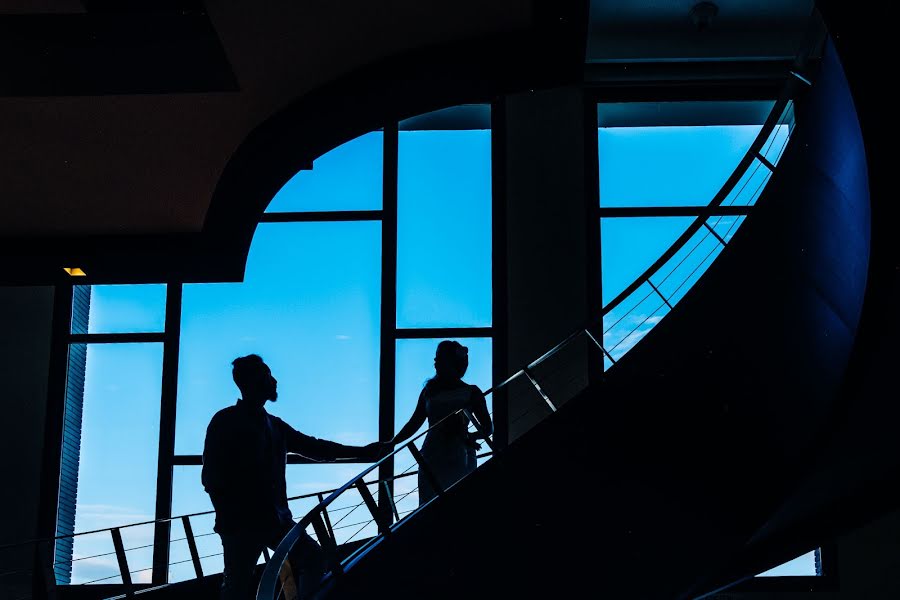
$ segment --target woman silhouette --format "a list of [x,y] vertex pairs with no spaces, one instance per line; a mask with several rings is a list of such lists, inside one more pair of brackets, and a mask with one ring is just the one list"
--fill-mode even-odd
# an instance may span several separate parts
[[[470,434],[467,428],[468,420],[464,414],[460,413],[447,419],[426,434],[421,453],[443,490],[476,469],[476,450],[480,447],[476,440],[492,433],[492,425],[483,392],[476,386],[461,381],[468,367],[468,349],[455,341],[441,341],[437,347],[434,362],[435,376],[427,381],[420,395],[412,417],[392,440],[391,444],[399,444],[413,435],[423,424],[427,417],[430,428],[459,409],[468,408],[482,430],[480,434]],[[420,468],[418,479],[420,505],[424,504],[437,494]]]

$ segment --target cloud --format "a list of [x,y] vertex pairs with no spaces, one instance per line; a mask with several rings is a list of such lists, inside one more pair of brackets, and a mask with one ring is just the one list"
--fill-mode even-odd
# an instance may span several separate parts
[[[98,504],[78,504],[76,515],[76,532],[83,531],[88,531],[145,522],[153,520],[154,516],[134,508],[116,505]],[[147,539],[152,540],[152,525],[144,525],[137,527],[122,528],[122,535],[132,541]]]
[[[73,584],[82,584],[93,581],[107,584],[119,582],[119,566],[115,556],[102,556],[73,561]],[[131,576],[133,581],[137,583],[150,583],[152,578],[152,568],[145,568],[136,572],[132,571]],[[130,564],[128,570],[133,570],[135,566]]]

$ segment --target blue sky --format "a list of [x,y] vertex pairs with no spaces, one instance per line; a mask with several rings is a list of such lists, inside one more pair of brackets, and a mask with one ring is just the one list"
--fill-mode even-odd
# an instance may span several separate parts
[[[350,444],[364,444],[377,439],[378,420],[381,259],[381,224],[377,221],[311,223],[271,223],[258,225],[243,283],[184,285],[175,454],[201,454],[206,425],[214,412],[234,402],[239,395],[230,377],[230,362],[237,356],[257,352],[267,361],[279,383],[279,400],[267,409],[308,434]],[[397,327],[482,327],[491,325],[491,180],[489,131],[402,131],[399,142]],[[89,346],[76,532],[153,518],[154,513],[162,344],[113,344]],[[718,190],[758,132],[758,126],[613,128],[599,130],[601,206],[705,204]],[[330,152],[288,182],[271,203],[269,211],[369,210],[381,208],[382,133],[375,131]],[[603,299],[607,302],[645,270],[691,222],[690,218],[607,219],[602,220]],[[165,286],[96,286],[92,292],[91,333],[162,331],[165,315]],[[424,381],[433,373],[433,350],[439,340],[401,340],[397,342],[396,427],[401,427],[411,413]],[[635,344],[666,313],[659,300],[642,289],[607,318],[605,340],[620,355]],[[719,252],[712,237],[698,234],[678,259],[660,273],[657,284],[677,300]],[[288,469],[289,494],[305,494],[339,486],[361,469],[359,465],[296,465]],[[172,513],[181,514],[212,509],[199,481],[200,467],[176,467]],[[491,339],[463,339],[470,348],[470,370],[466,379],[487,390],[491,385]],[[114,556],[77,561],[73,581],[87,581],[115,573]],[[76,557],[112,551],[107,535],[77,540]],[[150,544],[153,531],[147,527],[124,530],[126,547]],[[149,548],[128,553],[132,570],[151,565]],[[710,222],[726,240],[735,231],[740,219],[732,218]],[[201,555],[221,552],[217,535],[198,538]],[[173,541],[172,561],[188,559],[186,543]],[[212,518],[195,519],[195,534],[210,533]],[[173,578],[191,577],[189,562],[172,568]],[[203,560],[208,573],[221,568],[220,556]],[[414,477],[397,483],[398,494],[412,490]],[[360,510],[345,515],[344,525],[363,520]],[[400,511],[416,506],[414,492],[399,505]],[[759,183],[752,175],[741,203]],[[293,508],[298,518],[310,504],[298,502]],[[349,527],[340,534],[349,538],[358,528]],[[184,535],[176,523],[173,540]],[[398,471],[412,465],[399,460]],[[134,577],[145,581],[149,570]]]

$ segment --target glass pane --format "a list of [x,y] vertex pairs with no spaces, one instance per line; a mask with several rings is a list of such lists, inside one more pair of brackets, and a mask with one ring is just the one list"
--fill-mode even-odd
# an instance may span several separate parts
[[640,127],[606,127],[598,129],[600,198],[600,206],[611,207],[706,205],[711,201],[744,156],[761,129],[761,125],[718,125],[714,126]]
[[520,374],[510,382],[505,389],[509,409],[509,441],[512,442],[549,416],[552,412],[548,404],[530,381],[524,374]]
[[[200,466],[175,466],[173,474],[173,487],[172,516],[179,516],[201,512],[214,511],[208,495],[202,487]],[[222,549],[220,537],[213,531],[214,523],[214,513],[189,517],[204,575],[222,572]],[[182,521],[177,518],[172,524],[170,535],[170,556],[169,571],[170,583],[195,578],[195,573]]]
[[403,131],[399,133],[397,327],[470,327],[491,325],[491,221],[491,133],[488,129],[462,131]]
[[[75,532],[99,529],[154,519],[156,493],[162,360],[162,344],[95,344],[87,346],[87,354],[75,523]],[[114,556],[89,557],[110,551],[110,536],[106,534],[75,538],[74,551],[73,570],[71,583],[83,583],[110,575],[110,569],[117,569]],[[152,543],[152,527],[122,529],[126,550]],[[148,558],[142,555],[129,565],[133,570],[150,566],[136,561]],[[149,581],[149,571],[140,575]]]
[[[694,285],[718,256],[723,247],[721,243],[706,227],[701,227],[675,254],[651,279],[651,283],[657,287],[662,295],[674,306]],[[710,220],[710,227],[721,217],[715,217]]]
[[244,282],[232,284],[193,284],[184,286],[176,441],[177,454],[201,454],[208,421],[217,410],[234,403],[240,394],[231,377],[231,362],[236,357],[257,352],[267,363],[278,381],[279,399],[266,408],[305,434],[349,444],[364,444],[377,440],[379,383],[381,224],[377,222],[261,223],[251,248]]
[[779,566],[773,568],[757,575],[757,577],[801,576],[814,576],[818,575],[816,564],[816,552],[812,551]]
[[366,134],[333,149],[314,161],[312,170],[300,171],[286,183],[270,202],[267,212],[341,211],[358,210],[378,210],[382,208],[383,179],[383,133],[379,131]]
[[[440,339],[404,339],[397,341],[396,374],[395,431],[399,431],[406,423],[412,415],[423,387],[427,380],[434,375],[434,354]],[[490,389],[492,380],[492,338],[460,338],[455,340],[469,348],[469,367],[463,381],[478,386],[484,392]],[[399,479],[395,486],[395,500],[398,512],[410,511],[418,506],[417,477],[412,476]],[[395,474],[399,475],[417,471],[418,466],[408,451],[398,453],[395,462]],[[492,412],[491,395],[486,396],[488,411]],[[482,445],[479,455],[490,450],[486,445]],[[419,439],[415,444],[421,448],[423,439]],[[419,431],[424,431],[427,427],[427,422]]]
[[694,217],[666,217],[608,218],[601,219],[602,296],[604,306],[610,302],[640,276],[666,251],[694,220]]
[[145,285],[109,285],[77,286],[81,289],[90,288],[90,294],[76,293],[73,305],[73,333],[85,333],[83,326],[76,326],[76,321],[83,323],[83,319],[78,319],[79,314],[88,308],[84,304],[89,302],[89,315],[87,333],[114,333],[163,332],[165,325],[166,290],[165,284],[147,284]]
[[[668,307],[660,296],[646,282],[614,309],[603,317],[603,343],[606,350],[614,360],[618,360],[641,340],[669,311]],[[606,368],[611,367],[611,361],[606,357]]]

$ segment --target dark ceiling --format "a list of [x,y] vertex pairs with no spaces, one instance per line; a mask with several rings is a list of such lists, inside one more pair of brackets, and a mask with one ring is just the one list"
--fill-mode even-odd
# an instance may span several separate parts
[[[500,0],[489,3],[471,0],[437,4],[405,0],[366,2],[212,0],[205,5],[198,1],[142,2],[85,2],[83,13],[46,14],[53,2],[18,2],[17,10],[0,12],[0,126],[5,142],[0,150],[0,181],[4,217],[0,222],[0,236],[115,234],[194,232],[201,230],[214,188],[230,156],[256,126],[306,92],[361,66],[416,47],[526,27],[531,23],[531,2]],[[58,4],[72,9],[72,1]],[[24,14],[32,4],[36,12]]]
[[[737,58],[777,62],[792,44],[811,2],[723,1],[711,26],[700,33],[690,23],[690,1],[612,3],[605,0],[459,0],[451,4],[405,0],[364,1],[290,0],[13,0],[0,7],[0,124],[5,144],[0,149],[0,203],[0,257],[6,265],[6,283],[54,283],[65,266],[89,266],[97,281],[240,278],[253,222],[281,182],[328,148],[391,119],[400,119],[455,103],[489,101],[499,93],[543,85],[581,82],[585,59],[599,67],[624,61],[681,64]],[[238,232],[228,227],[239,218],[251,224]],[[277,167],[270,164],[274,151],[287,155]],[[743,40],[738,45],[713,41],[715,37]],[[257,172],[266,185],[252,186]],[[229,249],[228,236],[241,238]],[[755,43],[762,51],[746,52]]]

